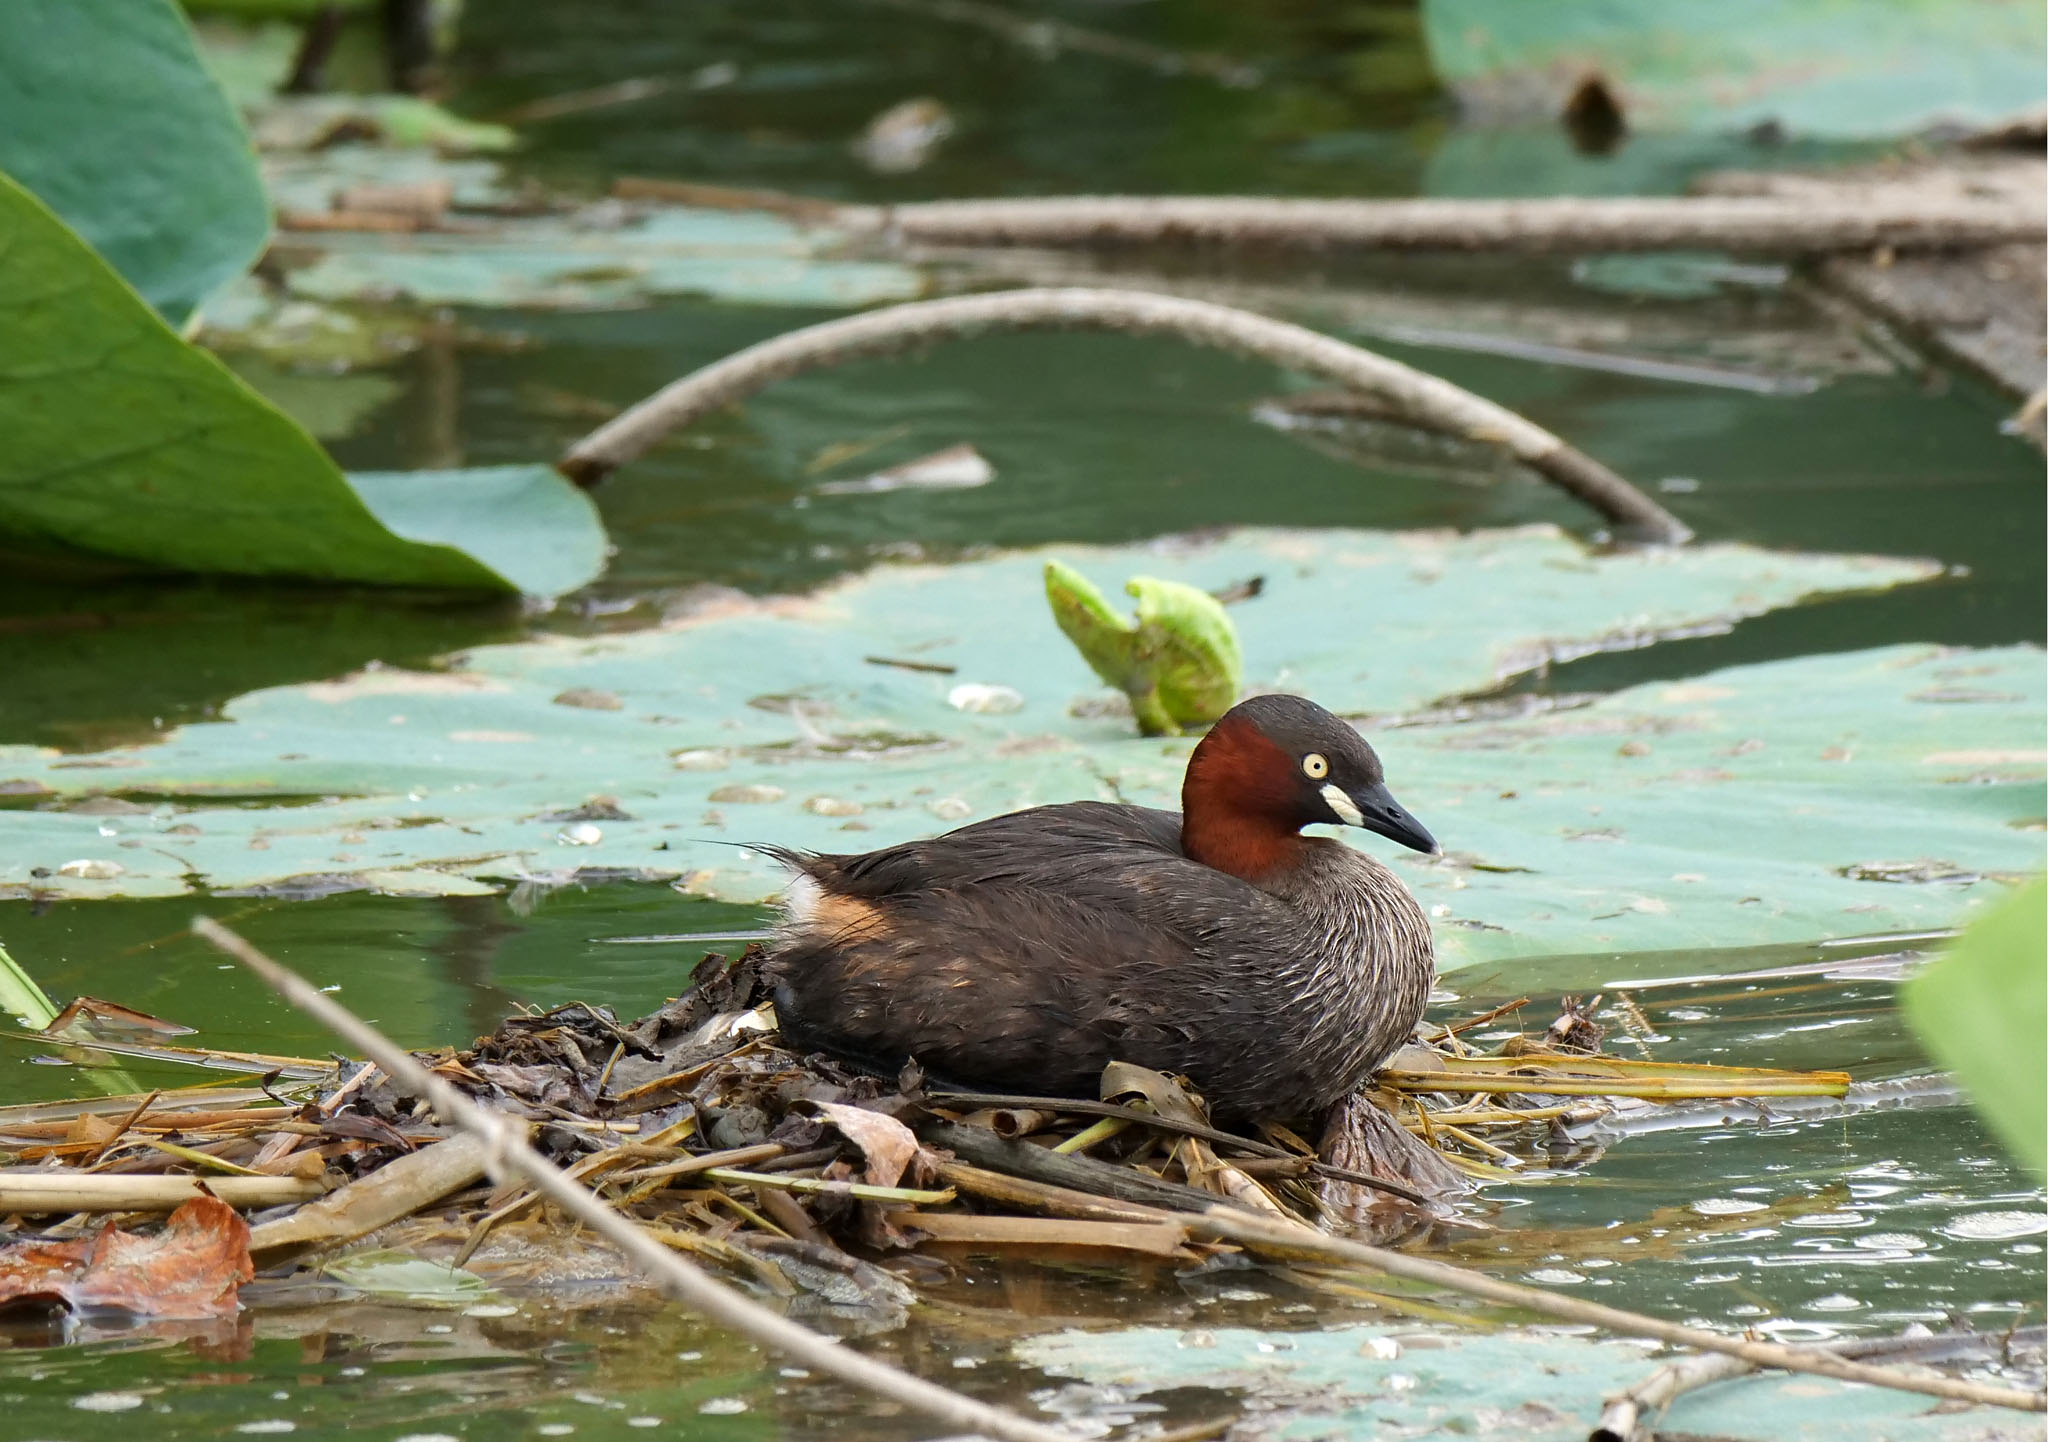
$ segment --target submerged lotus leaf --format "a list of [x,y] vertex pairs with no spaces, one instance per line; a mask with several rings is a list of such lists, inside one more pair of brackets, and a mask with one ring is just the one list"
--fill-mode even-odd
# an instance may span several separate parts
[[352,1253],[324,1264],[321,1269],[325,1275],[365,1294],[419,1305],[453,1307],[467,1306],[494,1296],[491,1285],[475,1273],[397,1251],[379,1250]]
[[[738,303],[844,308],[917,298],[926,286],[917,269],[902,264],[847,255],[849,237],[831,226],[799,224],[774,214],[612,199],[542,215],[515,214],[531,198],[496,161],[476,156],[447,157],[428,150],[353,143],[265,154],[263,173],[286,230],[272,256],[289,295],[298,301],[409,301],[425,305],[542,308],[609,308],[682,294]],[[451,213],[443,228],[401,234],[292,228],[294,215],[323,215],[364,189],[445,194]]]
[[[1173,806],[1192,739],[1142,740],[1091,691],[1088,668],[1036,603],[1045,553],[1020,551],[953,566],[887,566],[800,598],[723,598],[652,631],[476,648],[440,672],[372,669],[333,681],[255,692],[153,744],[82,754],[0,747],[0,790],[18,801],[0,820],[0,892],[104,896],[313,884],[422,891],[592,871],[676,878],[688,890],[735,901],[772,895],[781,877],[746,841],[858,851],[1028,805],[1088,797]],[[1751,666],[1504,721],[1452,707],[1431,724],[1394,723],[1560,657],[1695,632],[1821,593],[1896,585],[1937,573],[1927,562],[1781,554],[1733,544],[1600,555],[1552,527],[1471,534],[1266,531],[1060,553],[1098,573],[1145,572],[1205,589],[1264,575],[1264,593],[1234,608],[1252,689],[1294,689],[1364,719],[1397,791],[1447,847],[1441,863],[1350,835],[1396,863],[1435,916],[1447,966],[1477,957],[1782,941],[1950,924],[2037,854],[2043,744],[2040,655],[2029,647],[1974,653],[1915,647]],[[947,703],[956,686],[978,683],[1020,693],[1017,710],[968,712]],[[73,815],[66,806],[106,793],[163,805],[149,816]],[[869,656],[954,666],[951,675],[869,663]]]
[[[1584,1442],[1604,1399],[1645,1381],[1662,1361],[1631,1340],[1543,1334],[1522,1328],[1483,1332],[1429,1329],[1417,1324],[1401,1327],[1349,1326],[1279,1333],[1220,1327],[1199,1332],[1168,1328],[1053,1333],[1019,1342],[1013,1354],[1028,1366],[1136,1396],[1188,1387],[1227,1389],[1249,1402],[1263,1434],[1282,1437],[1497,1436],[1524,1442]],[[1657,1421],[1658,1433],[1726,1439],[1730,1442],[1861,1442],[1879,1435],[1894,1442],[1968,1442],[1986,1435],[1982,1409],[1946,1410],[1913,1393],[1847,1384],[1806,1375],[1767,1374],[1684,1393]]]

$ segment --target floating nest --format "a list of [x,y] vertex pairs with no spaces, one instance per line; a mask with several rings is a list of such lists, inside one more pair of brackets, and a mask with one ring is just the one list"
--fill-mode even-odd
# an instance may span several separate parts
[[[1419,1032],[1360,1094],[1332,1111],[1313,1138],[1278,1124],[1248,1136],[1217,1129],[1185,1080],[1120,1062],[1105,1069],[1099,1101],[964,1092],[943,1087],[913,1066],[887,1079],[781,1045],[752,947],[740,956],[705,955],[682,996],[632,1023],[582,1002],[513,1016],[469,1048],[418,1054],[442,1077],[482,1103],[529,1122],[534,1144],[661,1242],[805,1308],[886,1326],[915,1298],[895,1260],[926,1248],[1149,1259],[1196,1267],[1235,1250],[1172,1221],[1219,1203],[1377,1243],[1436,1242],[1489,1229],[1472,1194],[1486,1183],[1584,1156],[1584,1128],[1638,1108],[1688,1099],[1843,1095],[1846,1075],[1667,1065],[1604,1056],[1591,1005],[1566,998],[1555,1023],[1482,1054],[1461,1037],[1525,1003]],[[68,1048],[240,1069],[242,1082],[0,1109],[0,1209],[15,1237],[50,1246],[148,1220],[203,1195],[250,1214],[248,1268],[280,1276],[397,1246],[446,1268],[476,1267],[501,1280],[554,1280],[619,1272],[518,1183],[493,1186],[483,1145],[450,1129],[373,1064],[215,1052],[106,1038],[109,1017],[132,1030],[136,1017],[103,1004],[75,1004],[47,1035]],[[0,1251],[0,1299],[64,1299],[45,1279],[13,1282]]]

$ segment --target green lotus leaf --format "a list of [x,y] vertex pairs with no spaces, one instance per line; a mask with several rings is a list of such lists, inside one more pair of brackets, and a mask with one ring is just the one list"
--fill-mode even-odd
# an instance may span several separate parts
[[[128,281],[174,327],[181,327],[202,299],[252,266],[270,238],[271,210],[248,138],[231,104],[202,63],[186,20],[172,0],[11,0],[0,11],[0,169],[42,200]],[[0,233],[11,234],[16,219],[0,207]]]
[[[1207,590],[1263,574],[1264,593],[1233,608],[1254,688],[1297,690],[1361,721],[1399,794],[1447,848],[1433,860],[1354,831],[1345,838],[1390,858],[1432,914],[1446,968],[1493,958],[1762,944],[1955,925],[2038,865],[2044,746],[2041,654],[2029,646],[1974,652],[1919,646],[1768,662],[1587,698],[1475,705],[1469,697],[1564,655],[1643,646],[1820,595],[1907,583],[1939,573],[1929,562],[1779,553],[1733,544],[1605,554],[1543,526],[1470,534],[1255,530],[1120,548],[1061,547],[1064,557],[1096,574],[1137,571]],[[886,566],[802,597],[724,598],[648,631],[477,647],[436,671],[385,668],[243,695],[216,720],[168,729],[150,743],[73,754],[23,746],[0,748],[0,894],[93,897],[261,889],[445,894],[584,873],[667,878],[693,893],[741,902],[774,895],[783,876],[746,842],[863,850],[1024,806],[1090,797],[1173,807],[1192,739],[1141,739],[1103,706],[1089,668],[1037,603],[1047,554],[1025,550],[950,566]],[[1014,691],[1016,709],[962,709],[951,702],[963,682]],[[121,817],[69,809],[109,793],[153,809]]]

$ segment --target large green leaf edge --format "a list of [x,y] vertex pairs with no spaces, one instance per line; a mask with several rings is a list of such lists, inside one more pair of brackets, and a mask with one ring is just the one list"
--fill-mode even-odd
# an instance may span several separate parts
[[135,287],[173,327],[181,327],[209,294],[249,269],[270,240],[271,210],[252,143],[234,108],[202,60],[192,30],[173,0],[11,0],[0,11],[0,167],[39,197]]
[[[173,571],[553,595],[591,579],[602,565],[602,528],[587,498],[546,467],[522,468],[523,491],[539,519],[526,542],[493,544],[497,570],[454,545],[445,506],[431,528],[418,522],[417,499],[396,508],[397,528],[434,540],[402,539],[378,515],[393,487],[373,481],[359,492],[304,430],[210,355],[179,338],[131,285],[36,196],[0,173],[0,329],[10,337],[0,369],[0,534]],[[478,509],[475,534],[523,521],[529,510]],[[422,472],[414,491],[462,474]]]
[[1913,1027],[1938,1062],[1957,1074],[1992,1128],[2019,1159],[2040,1176],[2048,1172],[2048,881],[2039,880],[2013,894],[1970,926],[1936,963],[1906,984],[1901,1002]]

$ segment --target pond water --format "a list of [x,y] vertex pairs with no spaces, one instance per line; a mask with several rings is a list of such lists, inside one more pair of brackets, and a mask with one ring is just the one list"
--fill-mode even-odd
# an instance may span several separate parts
[[[786,592],[891,559],[1056,541],[1120,541],[1230,524],[1463,528],[1544,518],[1584,531],[1586,516],[1528,478],[1444,474],[1249,420],[1289,383],[1266,367],[1161,342],[1069,335],[988,338],[924,357],[846,367],[781,386],[628,468],[598,496],[619,551],[604,582],[537,617],[510,606],[207,583],[0,576],[0,742],[90,749],[209,714],[241,692],[533,634],[635,627],[693,586]],[[1046,58],[1017,36],[934,2],[469,7],[451,103],[474,116],[641,76],[686,77],[643,102],[528,124],[521,171],[594,191],[616,173],[658,174],[864,200],[1111,189],[1385,195],[1672,189],[1701,167],[1814,159],[1800,148],[1640,138],[1605,160],[1576,156],[1558,135],[1467,135],[1429,85],[1408,7],[1067,3],[1047,12],[1100,38]],[[1918,366],[1819,308],[1796,281],[1683,284],[1550,261],[1215,262],[1164,261],[1192,287],[1238,287],[1513,406],[1650,487],[1707,539],[1936,557],[1953,569],[1938,583],[1783,610],[1712,636],[1558,665],[1520,686],[1583,693],[1756,660],[1915,640],[1978,646],[2043,640],[2040,454],[1998,433],[2008,403],[1967,377]],[[1550,960],[1452,975],[1443,1016],[1626,981],[1657,1030],[1657,1058],[1836,1069],[1899,1087],[1909,1104],[1839,1116],[1761,1114],[1586,1142],[1488,1190],[1481,1212],[1501,1231],[1450,1248],[1462,1260],[1671,1317],[1798,1340],[1962,1318],[2000,1328],[2043,1294],[2043,1200],[1926,1067],[1892,1005],[1894,966],[1841,964],[1898,947]],[[265,1283],[238,1330],[140,1332],[0,1353],[9,1436],[356,1436],[923,1436],[920,1423],[781,1365],[671,1309],[595,1287],[432,1312]],[[748,930],[761,916],[650,886],[611,885],[464,898],[217,899],[206,908],[413,1046],[466,1042],[520,1002],[601,1001],[634,1016],[671,994],[706,943],[646,939]],[[603,313],[464,312],[443,338],[388,370],[398,393],[333,448],[351,468],[524,461],[556,454],[603,415],[703,363],[821,313],[679,301]],[[1233,1411],[1228,1392],[1182,1386],[1136,1401],[1010,1359],[1015,1337],[1069,1326],[1308,1329],[1403,1314],[1253,1272],[1206,1273],[958,1259],[926,1281],[933,1306],[861,1344],[975,1394],[1112,1421],[1188,1422]],[[0,905],[0,941],[51,993],[100,995],[197,1027],[205,1045],[321,1055],[327,1040],[187,936],[192,900]],[[1482,313],[1506,329],[1600,334],[1725,371],[1709,385],[1478,352],[1460,339]],[[880,109],[927,93],[954,110],[958,132],[921,171],[880,177],[847,144]],[[817,494],[815,485],[967,441],[992,460],[995,484],[947,493]],[[89,1080],[12,1040],[0,1052],[0,1103],[80,1094]],[[1221,55],[1259,79],[1227,84],[1170,56]],[[181,1085],[187,1076],[135,1065],[135,1086]]]

